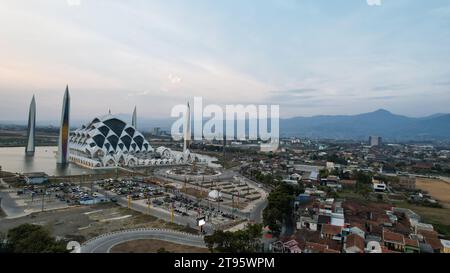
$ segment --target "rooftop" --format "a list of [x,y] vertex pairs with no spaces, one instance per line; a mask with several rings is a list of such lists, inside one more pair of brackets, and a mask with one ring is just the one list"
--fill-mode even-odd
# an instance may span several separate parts
[[401,244],[405,244],[405,239],[403,235],[401,234],[392,232],[385,229],[383,231],[383,241],[387,242],[391,242]]
[[362,252],[364,250],[365,246],[365,239],[360,236],[356,234],[352,234],[348,236],[347,235],[346,248],[355,247],[359,248]]
[[341,233],[342,229],[343,228],[339,226],[329,225],[331,224],[326,224],[322,226],[322,232],[323,234],[336,235]]

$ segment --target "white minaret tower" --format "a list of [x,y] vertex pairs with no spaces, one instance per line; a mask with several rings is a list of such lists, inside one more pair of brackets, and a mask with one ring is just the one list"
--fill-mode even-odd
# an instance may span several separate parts
[[69,138],[70,126],[69,122],[70,118],[70,98],[68,86],[66,86],[65,94],[64,94],[62,110],[61,119],[60,131],[57,158],[57,164],[61,164],[63,165],[69,163],[68,153],[69,155]]
[[25,151],[26,155],[29,156],[34,156],[35,150],[35,133],[36,113],[36,106],[35,97],[33,94],[32,100],[30,104],[29,111],[28,125],[27,134],[27,145]]
[[132,121],[132,125],[136,130],[137,128],[137,107],[135,107],[133,112]]
[[187,108],[185,116],[184,131],[184,143],[183,152],[186,152],[189,148],[190,143],[191,139],[191,131],[190,112],[190,106],[189,101],[187,104]]

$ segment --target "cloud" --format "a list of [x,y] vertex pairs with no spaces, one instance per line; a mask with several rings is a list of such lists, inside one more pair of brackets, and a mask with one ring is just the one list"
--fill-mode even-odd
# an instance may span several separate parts
[[372,88],[373,91],[386,91],[401,90],[406,89],[408,86],[405,84],[388,84],[386,85],[379,85]]
[[173,84],[177,84],[181,82],[182,80],[181,78],[172,74],[169,74],[168,78],[171,83]]
[[380,0],[366,0],[368,5],[371,6],[380,6],[382,5],[382,1]]
[[72,6],[80,6],[81,4],[81,0],[66,0],[67,4],[67,5],[71,7]]
[[278,91],[281,93],[285,93],[297,95],[300,94],[313,93],[319,91],[318,89],[312,88],[301,88],[299,89],[295,89],[282,91]]
[[144,96],[148,95],[152,92],[148,91],[141,91],[143,92],[132,93],[128,93],[128,97]]
[[401,96],[390,95],[385,96],[371,97],[370,97],[366,99],[373,100],[389,100],[394,99],[399,97]]

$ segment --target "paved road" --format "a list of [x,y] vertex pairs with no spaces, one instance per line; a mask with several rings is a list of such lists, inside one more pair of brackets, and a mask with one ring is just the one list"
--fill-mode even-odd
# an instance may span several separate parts
[[28,215],[25,213],[23,208],[19,207],[13,198],[11,198],[10,193],[13,193],[6,190],[2,190],[1,192],[0,190],[1,207],[2,209],[6,214],[8,218],[16,218],[24,216]]
[[[1,208],[6,214],[8,219],[13,219],[23,217],[29,215],[33,213],[42,211],[42,196],[37,196],[34,202],[31,202],[31,197],[28,195],[17,196],[17,191],[20,189],[14,188],[9,188],[9,185],[7,184],[0,177],[0,184],[7,188],[0,190]],[[48,201],[47,197],[45,197],[44,202],[44,210],[55,210],[67,208],[69,206],[65,203],[57,200]]]
[[134,230],[130,230],[110,233],[99,236],[88,241],[81,245],[80,253],[109,253],[112,248],[117,245],[124,242],[143,239],[155,239],[179,244],[192,246],[196,247],[205,248],[204,240],[203,236],[188,234],[190,233],[179,232],[170,230],[152,229],[136,229]]

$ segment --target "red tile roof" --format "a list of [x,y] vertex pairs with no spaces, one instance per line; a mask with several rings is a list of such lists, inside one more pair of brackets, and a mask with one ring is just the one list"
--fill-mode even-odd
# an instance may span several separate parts
[[350,234],[352,235],[347,236],[346,241],[346,248],[355,247],[356,247],[363,252],[365,247],[365,240],[361,236],[354,234]]
[[385,253],[387,254],[400,253],[400,252],[390,250],[386,247],[385,246],[381,246],[382,251],[383,255]]
[[306,242],[306,244],[305,249],[310,250],[314,252],[320,253],[324,253],[327,248],[328,250],[328,245],[326,245],[310,242]]
[[440,240],[437,238],[427,238],[425,239],[426,243],[428,243],[433,249],[434,250],[440,250],[442,248],[442,244]]
[[328,224],[326,224],[322,226],[322,233],[327,235],[331,235],[333,236],[341,233],[342,229],[342,227],[332,225]]
[[392,232],[388,230],[384,229],[383,232],[383,241],[388,242],[396,243],[399,244],[403,244],[405,243],[404,236],[401,234]]
[[406,246],[410,246],[418,248],[419,246],[419,242],[416,240],[411,239],[407,238],[403,239],[405,240],[405,244]]
[[285,241],[284,246],[288,247],[297,246],[298,246],[298,242],[295,240],[291,240],[286,242]]
[[322,252],[325,253],[331,254],[338,253],[342,253],[340,251],[332,249],[326,249]]
[[418,230],[417,233],[421,235],[425,238],[437,239],[438,237],[438,233],[436,231],[422,230]]

